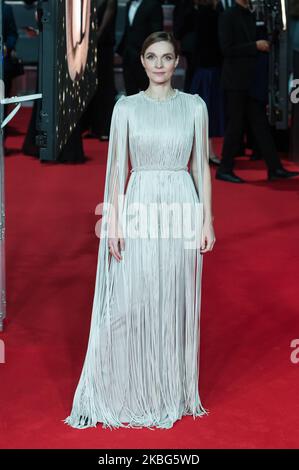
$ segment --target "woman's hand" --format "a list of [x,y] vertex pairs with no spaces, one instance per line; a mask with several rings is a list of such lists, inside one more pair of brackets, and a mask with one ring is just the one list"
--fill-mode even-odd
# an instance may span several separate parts
[[117,261],[121,261],[122,257],[120,252],[124,250],[125,248],[124,238],[108,238],[108,243],[109,251],[112,256],[114,256]]
[[108,245],[109,251],[112,256],[114,256],[117,261],[121,261],[122,257],[121,255],[121,251],[124,251],[125,247],[125,241],[123,236],[123,232],[121,227],[119,224],[117,229],[113,228],[117,226],[117,223],[115,219],[109,224],[108,237]]
[[202,235],[201,246],[201,253],[205,253],[212,250],[216,240],[212,221],[205,221],[203,225]]

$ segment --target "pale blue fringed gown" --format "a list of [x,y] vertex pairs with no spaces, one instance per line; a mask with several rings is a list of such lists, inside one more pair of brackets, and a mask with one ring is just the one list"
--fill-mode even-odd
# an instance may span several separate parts
[[[71,414],[63,421],[75,428],[86,428],[101,423],[104,428],[130,427],[169,428],[184,415],[201,416],[208,413],[201,403],[198,387],[199,373],[199,356],[202,256],[199,246],[203,217],[203,161],[208,158],[208,117],[205,102],[198,96],[176,90],[173,95],[161,101],[151,98],[142,91],[134,95],[120,98],[115,105],[111,122],[104,199],[105,203],[116,203],[125,241],[125,249],[122,253],[123,259],[118,263],[108,250],[108,236],[103,236],[108,225],[102,222],[89,341],[81,376],[75,392]],[[144,209],[160,207],[162,203],[169,205],[175,203],[181,207],[184,215],[191,209],[191,220],[196,222],[197,246],[187,245],[184,233],[179,236],[162,236],[161,227],[184,229],[188,223],[176,214],[168,219],[162,212],[147,211],[144,218]],[[136,207],[142,207],[143,209],[136,218]],[[125,234],[126,226],[130,228],[130,236]]]

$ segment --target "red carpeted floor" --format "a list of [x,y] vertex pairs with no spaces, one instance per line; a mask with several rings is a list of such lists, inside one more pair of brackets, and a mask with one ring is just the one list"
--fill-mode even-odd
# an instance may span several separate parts
[[[204,260],[201,329],[201,359],[200,388],[203,405],[210,410],[209,416],[194,420],[190,415],[177,422],[171,430],[125,429],[110,430],[100,427],[77,431],[61,422],[68,415],[86,351],[94,289],[98,243],[94,230],[98,217],[93,213],[103,194],[107,144],[85,139],[85,148],[89,161],[79,165],[40,163],[37,159],[20,154],[28,113],[25,109],[14,120],[15,135],[8,138],[7,144],[14,152],[5,158],[6,215],[7,318],[4,331],[0,337],[5,342],[6,362],[0,365],[0,448],[279,448],[296,448],[299,444],[298,418],[299,414],[298,388],[299,384],[299,365],[291,362],[291,341],[299,337],[298,267],[299,263],[299,226],[298,221],[299,179],[267,183],[264,162],[251,162],[247,157],[237,158],[236,173],[248,180],[248,184],[240,185],[213,180],[213,202],[215,219],[216,243],[213,252],[206,254]],[[286,168],[294,168],[294,164],[284,161]]]

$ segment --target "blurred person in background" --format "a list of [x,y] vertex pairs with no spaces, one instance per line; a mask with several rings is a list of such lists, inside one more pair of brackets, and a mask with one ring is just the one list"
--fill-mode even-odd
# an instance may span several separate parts
[[219,0],[218,4],[217,5],[217,9],[219,9],[219,11],[223,11],[229,8],[230,8],[235,5],[235,0]]
[[267,63],[270,44],[266,37],[262,39],[257,33],[255,13],[249,10],[249,0],[236,0],[235,6],[223,12],[219,19],[219,33],[220,43],[224,58],[222,72],[222,84],[226,94],[226,107],[228,119],[225,134],[221,164],[216,172],[216,178],[233,183],[244,183],[245,181],[233,172],[234,160],[238,153],[244,132],[244,127],[246,118],[251,128],[255,144],[259,153],[264,160],[268,168],[268,180],[274,180],[280,178],[287,178],[298,175],[298,171],[288,171],[282,165],[277,152],[266,113],[265,102],[265,93],[268,86]]
[[191,0],[176,0],[173,12],[173,31],[174,37],[180,42],[180,54],[185,58],[186,64],[184,83],[184,92],[190,93],[191,82],[196,66],[196,34],[194,20],[195,3]]
[[221,79],[222,54],[219,42],[218,31],[218,21],[220,13],[219,0],[193,0],[194,8],[192,12],[192,17],[196,34],[195,41],[195,53],[194,58],[195,70],[192,78],[190,92],[193,94],[198,94],[206,103],[209,114],[209,135],[210,151],[209,156],[210,162],[219,165],[221,160],[215,155],[213,144],[213,137],[223,137],[225,128],[224,105],[223,91],[220,85]]
[[148,78],[140,61],[140,51],[143,43],[147,36],[154,32],[163,30],[163,11],[161,2],[158,0],[129,0],[126,6],[125,19],[125,26],[123,36],[115,51],[123,58],[123,71],[126,94],[131,95],[147,88],[148,84]]
[[[197,30],[194,18],[198,10],[199,2],[195,0],[175,0],[174,3],[175,4],[173,12],[173,34],[180,44],[180,52],[186,61],[186,66],[184,84],[184,91],[190,94],[191,83],[197,64],[198,59],[197,52]],[[217,2],[216,7],[217,12],[220,13],[234,4],[234,0],[222,0]]]

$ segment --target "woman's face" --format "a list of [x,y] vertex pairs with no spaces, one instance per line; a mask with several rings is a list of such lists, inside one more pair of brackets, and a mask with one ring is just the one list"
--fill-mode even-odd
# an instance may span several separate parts
[[149,46],[146,50],[143,57],[141,54],[141,61],[145,69],[145,71],[150,81],[156,84],[161,84],[170,81],[176,67],[179,61],[179,55],[176,59],[173,46],[170,42],[166,41],[160,41]]

